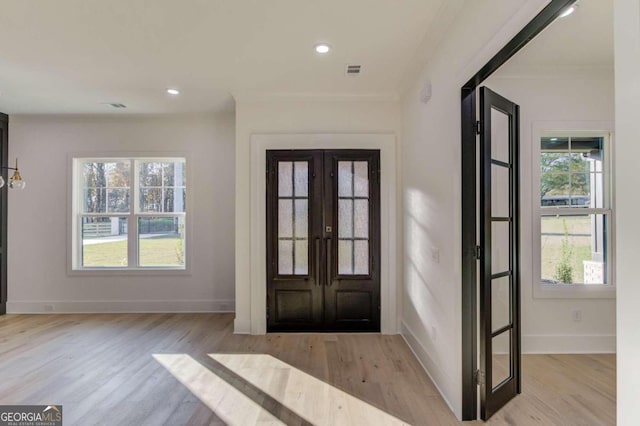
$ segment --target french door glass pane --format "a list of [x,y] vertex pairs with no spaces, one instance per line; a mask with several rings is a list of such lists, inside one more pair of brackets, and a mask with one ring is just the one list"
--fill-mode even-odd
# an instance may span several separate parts
[[127,217],[89,217],[85,216],[81,218],[82,224],[82,267],[128,267],[127,230]]
[[338,245],[338,275],[353,275],[354,273],[352,253],[353,253],[353,241],[349,239],[347,240],[339,240]]
[[493,274],[505,272],[510,270],[510,247],[509,243],[510,237],[510,222],[499,221],[497,222],[492,222],[492,233],[491,258],[492,272]]
[[278,167],[278,275],[308,275],[309,267],[308,263],[309,207],[309,167],[307,161],[280,161]]
[[139,266],[165,266],[169,267],[174,266],[184,266],[185,262],[185,240],[184,236],[185,224],[185,220],[184,216],[177,216],[173,217],[138,217],[138,254]]
[[494,389],[500,385],[503,382],[511,377],[511,372],[512,368],[511,363],[511,330],[507,330],[499,335],[492,338],[492,388]]
[[509,208],[509,175],[510,169],[500,165],[493,164],[491,167],[491,185],[492,217],[510,217]]
[[492,159],[498,160],[509,164],[509,116],[501,111],[491,108],[491,155]]
[[338,275],[369,275],[369,210],[370,206],[369,193],[369,165],[367,161],[338,161],[338,253]]
[[492,331],[495,331],[511,323],[510,306],[510,276],[494,279],[492,280],[491,305],[492,327]]

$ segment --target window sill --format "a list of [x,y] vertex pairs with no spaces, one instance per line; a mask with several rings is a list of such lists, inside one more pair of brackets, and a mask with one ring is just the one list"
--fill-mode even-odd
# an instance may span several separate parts
[[599,284],[553,284],[542,283],[534,285],[533,294],[534,298],[539,299],[615,299],[616,295],[616,290],[614,285],[608,284],[603,285]]
[[94,269],[70,269],[67,273],[68,276],[146,276],[190,276],[191,272],[189,268],[182,269],[176,268],[138,268],[134,269],[114,268],[96,268]]

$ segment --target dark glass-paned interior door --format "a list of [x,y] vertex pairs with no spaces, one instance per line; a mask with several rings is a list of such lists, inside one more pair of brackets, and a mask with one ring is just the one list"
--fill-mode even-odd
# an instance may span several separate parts
[[[7,259],[6,255],[7,239],[7,186],[0,189],[0,314],[6,314],[7,292]],[[8,162],[7,156],[8,152],[8,116],[4,114],[0,113],[0,166],[2,166],[0,173],[7,183],[8,172],[7,168]]]
[[380,226],[379,151],[359,150],[295,150],[295,151],[267,151],[267,326],[269,331],[380,331]]
[[480,372],[481,416],[485,421],[520,391],[520,325],[519,316],[520,294],[519,261],[519,162],[518,145],[519,141],[518,106],[483,86],[480,90],[481,133],[480,142],[480,307]]

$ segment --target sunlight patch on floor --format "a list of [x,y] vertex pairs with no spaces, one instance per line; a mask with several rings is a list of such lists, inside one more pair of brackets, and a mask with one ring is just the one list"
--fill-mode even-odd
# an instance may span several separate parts
[[237,425],[241,426],[258,424],[265,425],[285,425],[281,421],[248,397],[187,354],[154,354],[153,357],[162,365],[178,380],[206,405],[222,420],[229,425]]
[[269,355],[261,354],[209,354],[209,356],[301,417],[315,425],[402,425],[406,423],[371,405],[300,370]]

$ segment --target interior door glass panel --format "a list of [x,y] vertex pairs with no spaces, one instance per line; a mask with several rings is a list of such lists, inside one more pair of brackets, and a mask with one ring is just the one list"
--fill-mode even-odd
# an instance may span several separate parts
[[509,168],[494,164],[493,163],[491,169],[492,173],[491,177],[492,187],[491,193],[492,201],[492,217],[510,217],[509,208]]
[[511,377],[512,366],[511,363],[511,330],[508,330],[493,338],[492,339],[492,388],[495,389],[503,382]]
[[491,267],[492,265],[491,273],[494,274],[509,271],[510,269],[510,246],[509,242],[510,238],[510,222],[497,221],[491,223],[492,235],[491,258]]
[[498,110],[491,108],[491,158],[505,163],[509,163],[509,116]]
[[492,312],[492,331],[495,331],[511,323],[510,302],[510,276],[492,279],[491,314]]

